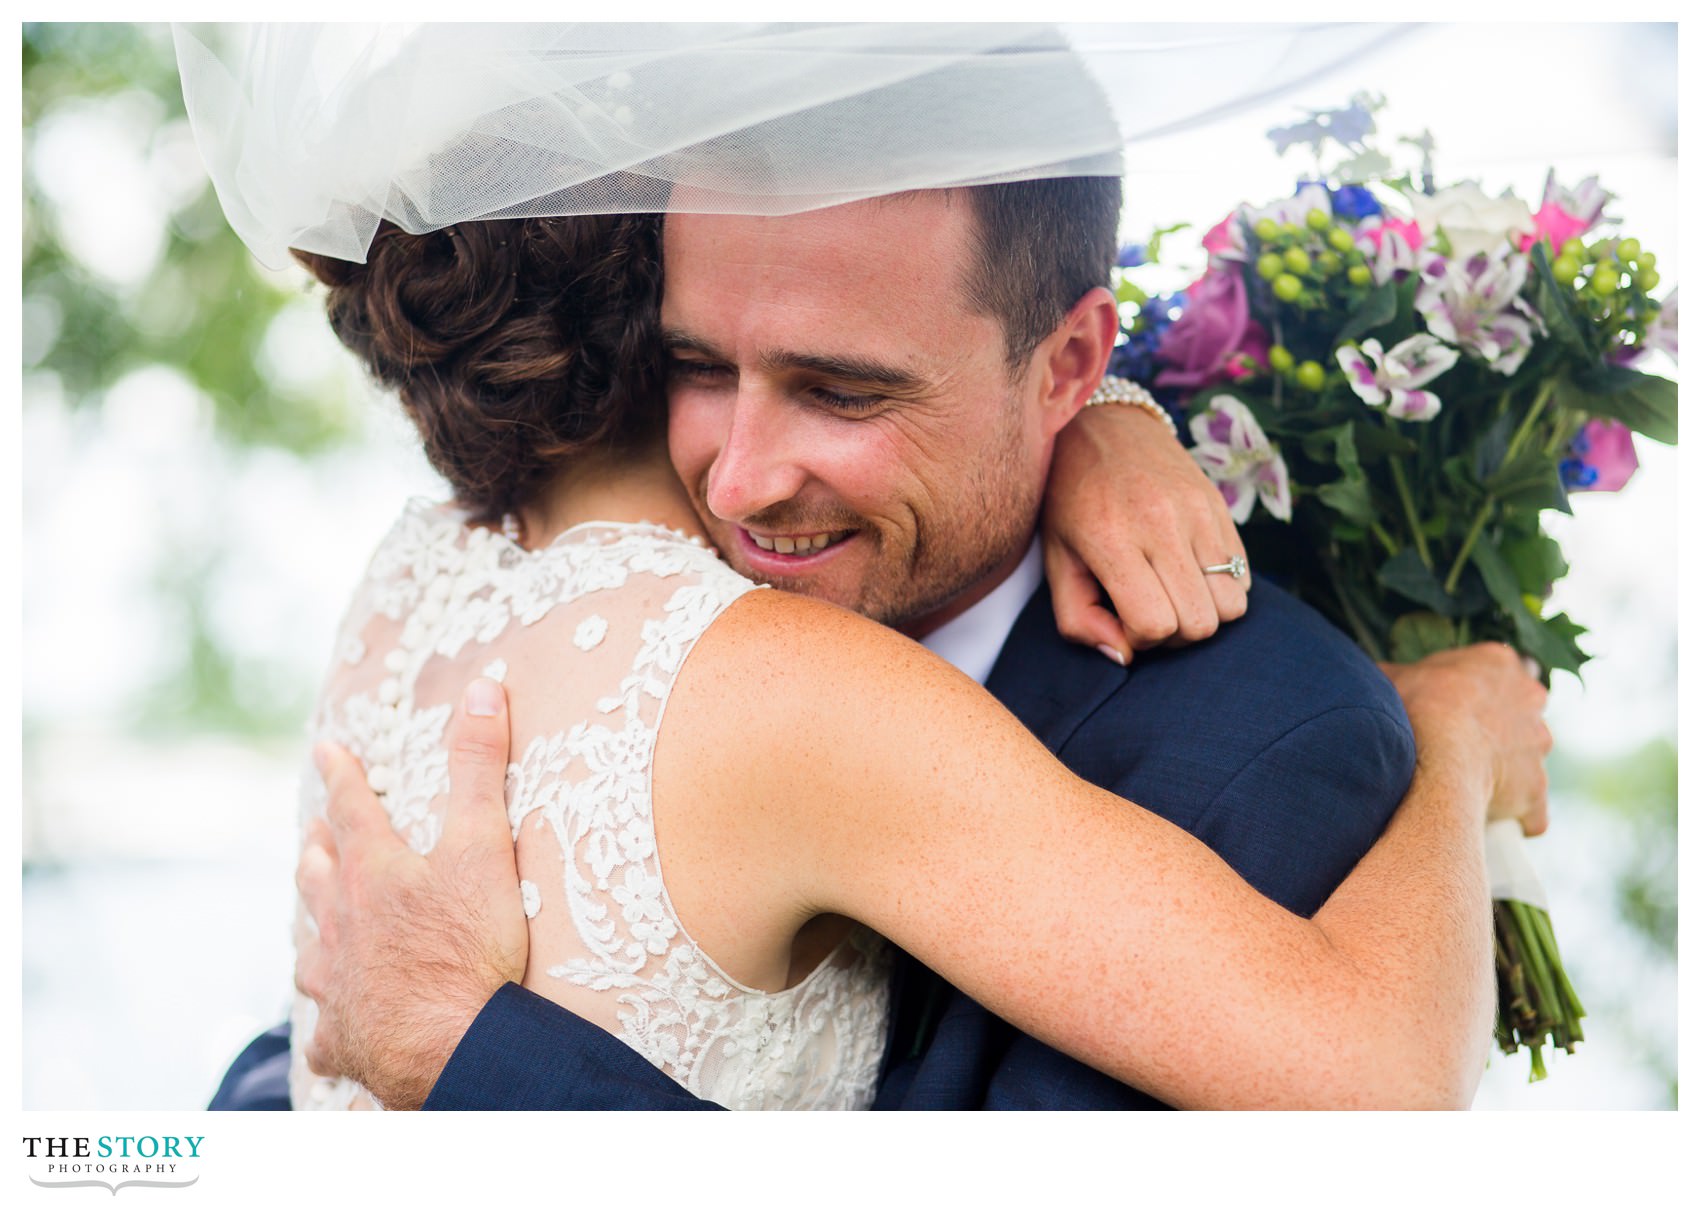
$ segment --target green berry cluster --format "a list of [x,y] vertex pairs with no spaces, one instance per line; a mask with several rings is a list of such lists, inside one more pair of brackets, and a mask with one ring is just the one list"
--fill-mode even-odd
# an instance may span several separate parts
[[1601,301],[1613,300],[1626,291],[1635,290],[1644,295],[1656,288],[1661,280],[1656,268],[1657,258],[1653,253],[1642,249],[1638,240],[1631,238],[1606,238],[1585,246],[1580,239],[1572,238],[1564,243],[1552,263],[1553,276],[1561,284],[1567,284]]
[[1266,216],[1252,227],[1262,250],[1255,260],[1256,273],[1268,283],[1275,299],[1307,310],[1325,306],[1325,292],[1329,286],[1342,281],[1357,289],[1367,287],[1373,279],[1363,253],[1356,248],[1351,234],[1320,209],[1313,208],[1307,213],[1304,226],[1292,223],[1281,224]]
[[[1258,249],[1253,266],[1258,276],[1269,284],[1270,292],[1278,302],[1304,312],[1349,310],[1372,284],[1372,274],[1363,252],[1356,247],[1352,234],[1321,209],[1313,208],[1306,214],[1304,224],[1280,223],[1266,216],[1251,227]],[[1269,349],[1268,360],[1271,371],[1296,387],[1313,393],[1321,391],[1328,377],[1322,362],[1312,359],[1299,360],[1288,347],[1278,343]]]

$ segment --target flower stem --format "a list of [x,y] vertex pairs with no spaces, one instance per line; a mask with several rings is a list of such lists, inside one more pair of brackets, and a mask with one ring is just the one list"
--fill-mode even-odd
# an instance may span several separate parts
[[1381,543],[1389,555],[1397,554],[1398,546],[1392,538],[1378,522],[1372,521],[1370,525],[1371,532]]
[[1464,566],[1472,550],[1496,503],[1495,499],[1490,495],[1482,504],[1473,520],[1457,557],[1450,569],[1443,585],[1444,592],[1448,595],[1454,594]]
[[1508,444],[1502,465],[1510,463],[1529,435],[1540,416],[1544,411],[1558,384],[1557,378],[1549,378],[1543,382],[1529,411]]
[[[1442,587],[1447,595],[1454,593],[1466,563],[1497,502],[1492,493],[1488,493],[1473,520],[1457,556],[1450,568]],[[1533,430],[1536,422],[1544,411],[1556,388],[1558,381],[1555,377],[1543,382],[1531,407],[1509,442],[1500,466],[1509,465]]]
[[1432,571],[1434,566],[1421,526],[1410,489],[1405,477],[1402,465],[1399,459],[1395,457],[1388,460],[1397,492],[1399,496],[1410,527],[1417,552],[1426,569]]

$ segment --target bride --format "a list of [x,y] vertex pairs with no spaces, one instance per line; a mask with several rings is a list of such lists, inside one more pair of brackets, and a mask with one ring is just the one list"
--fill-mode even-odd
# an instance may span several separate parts
[[[1154,815],[1074,777],[983,690],[900,635],[827,604],[757,587],[717,558],[668,459],[654,366],[659,268],[653,219],[625,216],[463,222],[418,236],[381,225],[362,265],[318,254],[302,258],[329,287],[332,325],[381,380],[397,388],[457,498],[455,508],[411,505],[379,548],[349,610],[314,722],[315,735],[353,751],[394,827],[420,852],[438,844],[448,781],[447,730],[463,685],[504,682],[515,757],[507,794],[527,958],[520,982],[612,1032],[694,1093],[734,1107],[868,1105],[886,1038],[888,938],[1010,1022],[1101,1070],[1178,1105],[1368,1105],[1466,1102],[1487,1040],[1486,915],[1480,832],[1486,813],[1520,815],[1540,806],[1541,691],[1502,649],[1445,654],[1397,676],[1425,757],[1417,782],[1383,837],[1312,920],[1267,902],[1200,842]],[[352,1079],[315,1079],[303,1064],[316,1010],[302,997],[293,1026],[295,1105],[370,1106]],[[1371,1005],[1425,1006],[1424,1030],[1445,1044],[1385,1056],[1387,1024]],[[1202,1006],[1217,1014],[1207,1038],[1196,1029]]]

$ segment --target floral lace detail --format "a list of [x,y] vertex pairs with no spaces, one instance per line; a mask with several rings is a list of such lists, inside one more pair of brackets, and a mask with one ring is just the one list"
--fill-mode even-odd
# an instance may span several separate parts
[[[754,586],[699,545],[661,527],[595,523],[573,528],[539,551],[527,553],[496,532],[471,528],[453,511],[415,502],[380,546],[341,630],[334,669],[311,730],[356,752],[399,832],[421,853],[435,845],[448,778],[443,739],[460,685],[498,666],[511,690],[516,760],[508,768],[507,795],[525,910],[533,932],[533,971],[526,983],[611,1031],[692,1092],[734,1108],[864,1107],[870,1104],[887,1031],[889,952],[881,940],[859,927],[797,986],[774,994],[733,981],[692,939],[675,911],[663,880],[649,793],[653,751],[667,696],[692,646],[719,614]],[[313,1077],[296,1050],[291,1091],[296,1107],[345,1108],[371,1104],[357,1084]],[[526,724],[538,681],[550,688],[551,729]],[[293,1039],[310,1039],[315,1007],[298,998]],[[303,812],[322,813],[324,794],[316,776],[304,779]]]

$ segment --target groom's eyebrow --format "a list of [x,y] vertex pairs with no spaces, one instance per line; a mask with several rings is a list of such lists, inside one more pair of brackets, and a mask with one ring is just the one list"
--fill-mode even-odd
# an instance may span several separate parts
[[922,377],[889,364],[851,356],[820,355],[791,351],[764,351],[761,356],[763,367],[769,371],[790,370],[806,371],[836,380],[867,385],[895,395],[913,394],[924,390],[928,383]]
[[[762,351],[758,356],[764,372],[804,371],[837,380],[859,383],[894,394],[922,393],[929,385],[924,377],[888,363],[847,355],[827,355],[780,349]],[[692,353],[724,363],[734,361],[711,343],[677,330],[669,330],[663,334],[662,343],[667,353]]]

